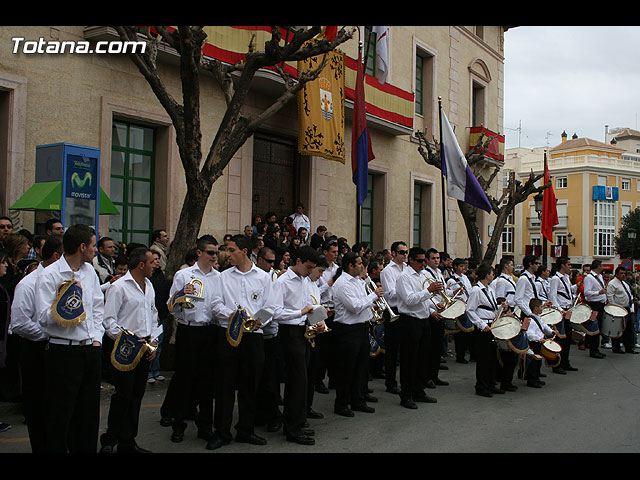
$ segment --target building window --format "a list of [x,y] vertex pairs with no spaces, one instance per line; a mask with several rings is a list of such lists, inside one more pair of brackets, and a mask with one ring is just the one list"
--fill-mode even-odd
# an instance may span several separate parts
[[559,189],[567,188],[567,184],[568,180],[567,177],[558,177],[556,180],[556,188]]
[[614,253],[615,221],[615,202],[598,200],[594,202],[594,256],[612,257]]
[[433,132],[434,101],[435,96],[434,89],[435,56],[427,51],[419,47],[416,47],[415,66],[415,83],[414,87],[415,95],[414,100],[415,104],[414,109],[416,114],[423,117],[423,128]]
[[479,84],[480,83],[473,82],[472,93],[472,126],[479,126],[485,123],[485,108],[486,102],[485,95],[486,91],[484,86]]
[[152,128],[121,122],[114,122],[112,129],[112,143],[110,197],[121,215],[111,215],[109,226],[109,236],[116,241],[121,241],[125,243],[140,243],[144,245],[149,245],[151,232],[153,227],[153,189],[155,146],[155,133]]
[[372,30],[370,26],[365,26],[365,43],[363,47],[363,54],[366,55],[365,73],[375,77],[376,71],[376,44],[377,36]]
[[[502,233],[502,237],[501,241],[503,254],[513,254],[515,249],[515,243],[514,239],[515,235],[514,216],[513,210],[511,211],[508,216],[505,222],[505,226]],[[506,201],[502,203],[506,205]]]
[[621,182],[621,190],[626,191],[630,191],[630,183],[631,183],[630,179],[622,179]]
[[421,246],[421,237],[422,215],[422,185],[415,182],[414,187],[414,195],[413,226],[413,231],[412,246]]
[[415,90],[415,113],[421,115],[423,114],[423,107],[424,97],[423,93],[424,71],[424,59],[421,55],[416,55],[416,67]]
[[556,240],[555,244],[558,245],[567,245],[567,235],[565,234],[556,234]]
[[374,202],[373,177],[370,173],[368,176],[368,193],[366,198],[362,205],[361,209],[360,242],[366,242],[370,247],[373,245],[374,221]]
[[531,237],[531,245],[535,246],[540,245],[541,245],[541,238],[538,236],[534,237]]

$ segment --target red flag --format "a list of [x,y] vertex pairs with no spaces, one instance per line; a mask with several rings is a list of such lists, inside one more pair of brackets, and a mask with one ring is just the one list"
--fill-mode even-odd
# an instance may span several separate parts
[[336,26],[326,26],[325,29],[325,35],[326,39],[330,42],[334,40],[335,39],[337,35],[338,27]]
[[364,85],[364,74],[361,53],[359,52],[358,58],[353,117],[352,134],[352,149],[351,153],[352,161],[352,178],[357,188],[357,201],[358,205],[362,205],[368,194],[368,162],[375,158],[372,149],[371,142],[366,120],[366,111]]
[[[557,202],[552,185],[544,190],[543,195],[543,208],[541,220],[541,233],[551,242],[553,242],[552,233],[553,227],[559,223],[557,212]],[[546,153],[545,151],[544,164],[544,184],[547,184],[550,180],[547,162]]]

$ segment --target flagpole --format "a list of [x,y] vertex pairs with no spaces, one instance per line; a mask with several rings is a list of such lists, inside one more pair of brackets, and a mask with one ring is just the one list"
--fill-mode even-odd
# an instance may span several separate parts
[[[547,239],[546,234],[542,233],[543,240],[542,253],[542,265],[546,267],[547,265]],[[546,176],[542,179],[546,182],[547,178],[546,179],[547,167],[547,151],[545,148],[544,153],[544,174]],[[542,221],[541,223],[541,231],[542,229]]]
[[[441,170],[441,178],[442,200],[442,208],[443,230],[443,241],[444,245],[443,250],[446,254],[447,250],[447,238],[446,205],[445,178],[444,174]],[[443,144],[442,129],[442,104],[441,106],[442,97],[438,95],[439,113],[440,142],[440,154],[441,162],[443,161],[442,148]]]
[[[362,208],[357,199],[358,192],[356,187],[356,242],[358,245],[361,241],[361,210]],[[363,43],[361,31],[358,25],[358,33],[359,37],[358,48],[358,57],[360,60],[363,47]],[[354,119],[355,117],[355,102],[354,104]]]

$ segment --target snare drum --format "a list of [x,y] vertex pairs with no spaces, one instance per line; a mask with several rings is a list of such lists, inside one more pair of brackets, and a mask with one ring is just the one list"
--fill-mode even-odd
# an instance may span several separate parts
[[628,312],[626,308],[611,304],[609,304],[604,306],[604,311],[602,319],[602,324],[601,333],[612,338],[620,338],[624,332],[625,326],[625,322]]
[[550,339],[547,339],[542,342],[540,351],[540,355],[546,360],[548,365],[554,367],[560,364],[561,357],[560,359],[560,353],[562,349],[561,345],[555,341]]
[[526,331],[521,330],[521,321],[512,314],[505,314],[498,319],[491,327],[491,331],[495,338],[499,349],[505,351],[513,351],[519,354],[526,353],[529,348],[529,344],[526,335]]
[[561,311],[554,307],[545,307],[540,315],[542,320],[548,325],[555,325],[561,322],[563,318],[563,315]]

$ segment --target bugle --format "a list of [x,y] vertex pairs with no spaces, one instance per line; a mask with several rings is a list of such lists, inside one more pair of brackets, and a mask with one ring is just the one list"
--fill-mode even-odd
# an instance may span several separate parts
[[[374,324],[380,324],[384,322],[383,312],[387,312],[389,314],[390,322],[394,322],[399,318],[398,314],[394,313],[384,296],[378,298],[375,302],[374,306],[371,307],[373,314]],[[377,287],[371,278],[367,275],[365,282],[366,290],[368,294],[373,293]]]

